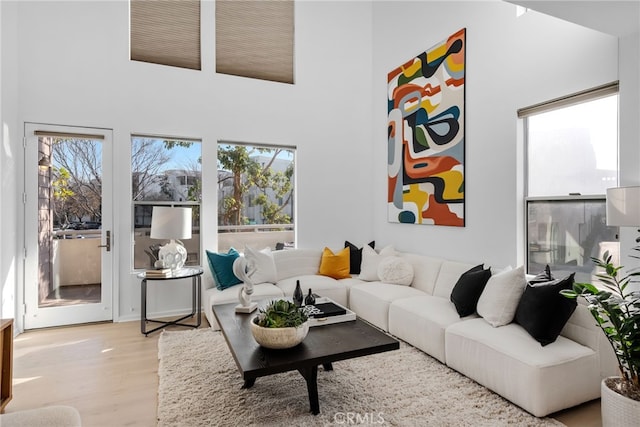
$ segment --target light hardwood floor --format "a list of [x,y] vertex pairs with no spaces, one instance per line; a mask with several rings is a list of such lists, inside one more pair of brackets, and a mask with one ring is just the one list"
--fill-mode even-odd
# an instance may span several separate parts
[[[157,344],[159,332],[145,338],[140,332],[138,322],[108,323],[29,331],[18,336],[14,342],[14,375],[13,398],[6,408],[6,412],[10,412],[52,405],[68,405],[79,409],[84,426],[94,427],[137,426],[156,426],[158,376]],[[599,400],[553,415],[557,419],[570,427],[597,427],[601,425]],[[205,319],[202,327],[208,327]],[[175,330],[184,329],[174,326]]]

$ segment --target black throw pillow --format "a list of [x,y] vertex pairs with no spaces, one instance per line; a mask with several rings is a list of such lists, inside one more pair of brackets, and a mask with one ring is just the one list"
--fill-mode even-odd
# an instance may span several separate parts
[[[345,241],[344,247],[349,248],[350,252],[350,274],[360,274],[361,270],[362,254],[362,248],[359,248],[348,241]],[[371,241],[368,245],[373,249],[375,249],[375,241]]]
[[468,316],[476,312],[477,303],[491,275],[490,269],[483,270],[483,263],[473,268],[462,274],[456,283],[452,291],[450,298],[456,309],[460,317]]
[[549,282],[555,280],[555,279],[551,273],[549,265],[547,264],[543,272],[540,273],[528,282],[529,284],[542,283]]
[[514,321],[522,326],[530,335],[544,346],[554,342],[577,307],[577,300],[563,297],[559,292],[565,289],[572,289],[575,272],[565,278],[542,283],[527,285],[517,308]]

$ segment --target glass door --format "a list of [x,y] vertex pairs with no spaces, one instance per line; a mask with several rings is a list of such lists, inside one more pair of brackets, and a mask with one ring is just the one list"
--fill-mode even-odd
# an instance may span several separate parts
[[112,272],[113,248],[111,163],[112,153],[112,130],[46,125],[27,123],[25,127],[25,175],[24,206],[25,226],[24,230],[25,252],[24,275],[25,329],[112,320]]

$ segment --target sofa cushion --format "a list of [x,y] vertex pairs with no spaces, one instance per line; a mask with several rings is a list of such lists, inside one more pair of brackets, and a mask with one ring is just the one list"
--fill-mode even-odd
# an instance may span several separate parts
[[506,270],[492,276],[488,281],[479,299],[477,306],[477,312],[481,316],[490,324],[495,327],[506,325],[513,321],[518,304],[526,285],[526,281],[524,273],[524,267],[521,266],[515,269]]
[[414,276],[411,286],[424,292],[430,295],[433,295],[435,285],[443,260],[444,259],[409,253],[401,253],[400,256],[410,262],[413,268]]
[[543,348],[521,326],[514,323],[498,328],[494,328],[482,319],[471,319],[452,324],[445,331],[445,354],[447,365],[492,390],[538,417],[594,399],[600,396],[600,373],[597,354],[591,349],[561,336],[553,343]]
[[273,257],[276,265],[277,281],[292,277],[303,275],[310,275],[317,274],[319,268],[322,252],[320,249],[294,249],[292,250],[283,250],[273,252]]
[[487,282],[491,276],[491,269],[483,269],[483,264],[474,267],[461,275],[452,291],[450,299],[453,303],[460,317],[468,316],[476,312],[477,303],[484,289]]
[[565,278],[547,282],[530,284],[526,287],[517,308],[514,321],[522,326],[530,335],[544,346],[554,342],[577,307],[577,300],[563,297],[559,292],[563,290],[572,289],[575,272]]
[[350,252],[349,248],[345,248],[337,253],[335,254],[330,248],[325,247],[322,254],[318,274],[334,278],[335,279],[341,279],[350,277]]
[[477,317],[477,314],[461,319],[452,303],[443,298],[426,295],[421,296],[414,296],[395,300],[390,304],[388,325],[390,333],[427,353],[445,364],[445,331],[447,327],[454,323]]
[[357,277],[351,277],[349,278],[343,279],[339,279],[338,282],[341,286],[346,288],[347,300],[345,306],[348,307],[350,306],[350,291],[352,287],[360,284],[367,283],[369,283],[361,280]]
[[463,263],[445,260],[441,265],[435,285],[433,295],[449,300],[452,291],[460,276],[476,265],[474,264]]
[[390,245],[385,247],[378,253],[372,248],[368,246],[364,246],[362,252],[362,256],[361,271],[359,277],[361,280],[370,281],[379,281],[378,272],[378,267],[383,258],[397,255],[397,253],[392,245]]
[[426,295],[421,291],[408,286],[397,285],[378,282],[364,282],[364,283],[352,286],[349,295],[349,306],[358,316],[384,330],[388,332],[388,319],[389,305],[394,301],[398,299],[416,297]]
[[245,248],[244,255],[247,261],[249,271],[255,267],[255,271],[250,279],[254,284],[261,283],[275,283],[277,279],[276,267],[270,247],[266,247],[260,251],[247,246]]
[[239,257],[239,253],[234,248],[230,248],[227,253],[217,253],[206,250],[206,253],[209,266],[217,288],[223,290],[229,287],[242,283],[242,281],[233,274],[233,264],[235,259]]
[[380,281],[386,283],[409,286],[412,282],[414,273],[412,265],[407,261],[400,257],[396,256],[384,257],[378,266],[378,274]]
[[[350,252],[350,274],[356,275],[360,273],[361,269],[362,255],[362,248],[359,248],[348,241],[345,241],[344,246],[345,248],[349,248]],[[368,245],[373,249],[375,249],[375,241],[371,241]]]

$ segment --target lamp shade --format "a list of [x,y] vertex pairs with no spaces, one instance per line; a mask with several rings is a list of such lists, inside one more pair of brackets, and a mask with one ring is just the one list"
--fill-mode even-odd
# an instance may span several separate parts
[[606,198],[606,211],[607,225],[612,226],[632,226],[630,227],[640,226],[640,186],[633,186],[631,187],[619,187],[607,189]]
[[150,238],[155,239],[190,239],[192,236],[192,208],[184,208],[160,206],[154,206],[152,216]]

